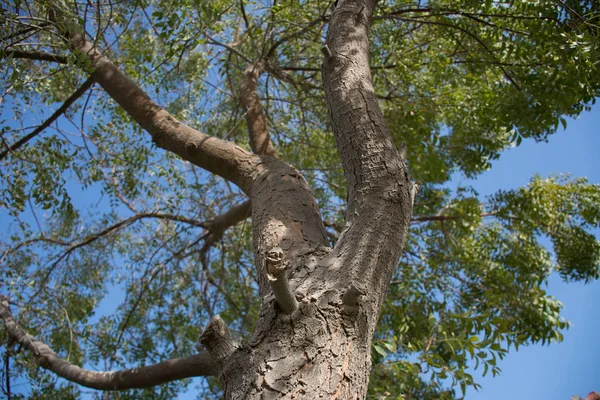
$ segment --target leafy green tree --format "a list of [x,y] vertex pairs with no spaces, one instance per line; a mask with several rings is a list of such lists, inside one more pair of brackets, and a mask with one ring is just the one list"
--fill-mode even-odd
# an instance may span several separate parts
[[[600,187],[581,178],[533,177],[528,186],[482,199],[472,188],[447,189],[452,174],[474,177],[490,168],[503,151],[526,140],[544,141],[571,117],[589,109],[600,92],[600,8],[595,1],[554,0],[497,2],[468,0],[402,1],[341,0],[335,1],[129,1],[13,0],[0,5],[1,167],[0,312],[6,329],[0,333],[4,360],[1,387],[8,398],[80,398],[84,387],[113,392],[112,398],[172,399],[195,380],[199,396],[238,399],[273,398],[354,398],[455,399],[476,386],[469,365],[497,375],[499,361],[512,346],[560,341],[568,323],[560,316],[561,304],[542,289],[554,270],[566,280],[589,281],[599,279],[600,244],[592,232],[600,226]],[[549,238],[554,255],[541,244]]]

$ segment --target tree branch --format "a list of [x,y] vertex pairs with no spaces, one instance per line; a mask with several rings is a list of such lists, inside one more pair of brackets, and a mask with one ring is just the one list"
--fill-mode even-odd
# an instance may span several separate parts
[[266,53],[265,60],[271,58],[274,54],[277,48],[282,44],[291,39],[296,38],[316,25],[320,22],[324,23],[327,21],[327,17],[321,16],[318,18],[314,19],[297,31],[287,34],[282,37],[272,45]]
[[225,323],[219,315],[215,315],[209,323],[198,340],[203,344],[210,354],[222,368],[233,353],[239,346]]
[[251,60],[232,46],[228,44],[223,43],[215,39],[209,35],[205,32],[205,35],[209,40],[212,44],[223,47],[232,53],[236,55],[245,61],[251,64]]
[[243,74],[239,90],[239,99],[246,112],[246,119],[251,147],[255,154],[266,155],[273,157],[278,157],[274,148],[269,134],[267,130],[266,120],[261,102],[256,90],[259,76],[264,70],[265,66],[264,62],[260,61],[247,67]]
[[288,264],[283,261],[283,250],[278,247],[269,250],[265,256],[267,275],[277,302],[282,310],[285,314],[290,314],[298,308],[299,304],[289,284],[287,273]]
[[[481,23],[490,24],[486,21],[482,19],[485,18],[512,19],[517,20],[521,19],[526,20],[540,20],[561,23],[561,21],[553,17],[541,16],[497,13],[479,13],[468,12],[447,8],[440,8],[422,7],[420,8],[410,8],[395,10],[388,12],[383,15],[400,15],[414,13],[428,13],[432,16],[439,15],[458,15],[473,19]],[[381,16],[376,16],[374,20],[382,19]]]
[[[128,226],[141,219],[152,218],[169,220],[186,223],[194,226],[201,227],[210,230],[224,230],[228,227],[227,223],[233,223],[233,218],[239,210],[236,210],[233,217],[226,214],[208,222],[203,222],[177,215],[153,212],[139,213],[105,228],[95,233],[89,235],[80,241],[75,243],[71,242],[58,240],[42,236],[24,241],[20,243],[16,246],[5,251],[0,258],[0,263],[2,263],[7,255],[13,253],[21,248],[35,243],[42,242],[50,243],[68,248],[65,253],[59,258],[63,258],[69,253],[76,249],[91,243],[96,240],[121,228]],[[214,221],[218,221],[215,225]]]
[[[362,282],[368,287],[365,312],[377,314],[407,235],[412,209],[410,189],[412,185],[408,176],[407,167],[394,143],[373,89],[369,63],[369,33],[376,0],[339,0],[330,20],[324,52],[323,73],[323,83],[337,148],[341,158],[348,189],[348,205],[346,215],[346,225],[333,251],[339,266],[345,273],[339,283],[340,289],[345,290],[353,282]],[[369,327],[371,333],[374,325]]]
[[[259,158],[233,143],[204,134],[182,123],[157,104],[139,87],[89,41],[82,35],[80,27],[74,26],[68,21],[60,21],[62,26],[62,34],[74,52],[86,54],[90,62],[89,69],[92,78],[136,121],[151,135],[154,143],[161,148],[174,153],[196,165],[220,176],[236,184],[248,194],[253,181],[262,170]],[[54,19],[64,18],[64,15],[53,15]]]
[[54,62],[62,64],[67,64],[69,59],[65,56],[60,55],[41,51],[29,51],[21,50],[7,49],[5,50],[0,50],[0,59],[8,58],[9,57],[26,59],[42,61],[47,61]]
[[220,239],[224,231],[249,217],[251,214],[251,201],[248,200],[233,207],[224,213],[216,217],[212,220],[206,223],[206,228],[209,232],[205,239],[205,242],[201,251],[207,251],[214,243]]
[[207,353],[202,353],[186,357],[167,360],[153,365],[117,371],[97,372],[84,369],[69,362],[60,357],[46,344],[37,340],[20,327],[11,314],[8,299],[0,294],[0,316],[4,322],[8,336],[14,341],[34,354],[36,362],[43,368],[50,371],[67,380],[89,388],[101,390],[120,390],[153,387],[164,383],[191,377],[204,376],[213,376],[218,375],[218,368],[212,357]]
[[12,145],[7,145],[8,149],[0,153],[0,161],[6,157],[9,153],[13,153],[48,127],[64,113],[66,112],[68,108],[88,90],[93,85],[94,81],[92,78],[88,78],[51,116],[33,131],[22,138]]
[[[465,218],[465,216],[439,215],[432,215],[428,216],[418,216],[412,218],[411,222],[416,223],[426,222],[431,221],[442,221],[459,220]],[[498,211],[492,211],[494,212],[484,213],[478,215],[482,218],[498,215]]]

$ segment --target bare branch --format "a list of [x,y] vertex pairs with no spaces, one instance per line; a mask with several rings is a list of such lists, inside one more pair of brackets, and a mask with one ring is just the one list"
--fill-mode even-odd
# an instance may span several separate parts
[[[413,217],[411,220],[412,223],[418,223],[432,221],[447,221],[464,219],[466,216],[456,215],[455,216],[449,215],[431,215],[429,216],[421,216]],[[479,215],[482,218],[494,216],[499,212],[496,211],[487,213],[483,213]]]
[[222,366],[238,347],[238,345],[230,331],[220,316],[216,315],[209,323],[200,337],[199,340],[205,347],[213,358]]
[[320,17],[313,20],[297,31],[287,34],[282,37],[272,45],[266,53],[265,58],[266,60],[272,57],[279,46],[289,40],[297,37],[310,29],[319,23],[325,23],[328,19],[320,15]]
[[153,387],[164,383],[191,377],[204,376],[213,376],[218,375],[218,368],[212,357],[207,353],[202,353],[186,357],[167,360],[153,365],[117,371],[97,372],[84,369],[65,360],[56,354],[48,345],[39,341],[20,327],[11,314],[8,299],[0,294],[0,316],[4,322],[8,336],[14,341],[34,354],[36,362],[43,368],[50,371],[67,380],[91,388],[101,390],[120,390]]
[[8,58],[9,57],[26,59],[43,61],[47,61],[54,62],[62,64],[67,64],[69,59],[65,56],[60,55],[41,51],[30,51],[20,50],[8,49],[6,50],[0,50],[0,59]]
[[260,99],[256,91],[258,79],[260,75],[264,70],[264,62],[258,62],[247,67],[243,74],[239,90],[239,94],[240,102],[246,111],[246,118],[250,142],[253,151],[257,154],[278,157],[273,146],[268,132],[263,108],[261,104]]
[[89,89],[93,85],[94,81],[92,78],[88,78],[51,116],[33,131],[22,138],[12,145],[8,145],[8,149],[0,153],[0,160],[4,159],[9,153],[13,153],[48,127],[63,114],[67,111],[67,109]]
[[296,310],[299,305],[289,284],[287,273],[288,264],[283,261],[283,250],[279,246],[268,251],[265,257],[267,274],[269,280],[276,299],[282,311],[286,314],[290,314]]
[[209,35],[205,32],[205,36],[209,39],[210,43],[214,44],[215,45],[220,46],[226,49],[232,53],[238,56],[245,61],[251,64],[251,60],[246,56],[240,52],[231,45],[224,43],[221,42],[215,39]]
[[244,22],[246,29],[246,30],[250,30],[249,22],[246,14],[244,4],[244,0],[240,0],[240,8],[241,12]]
[[[150,212],[145,213],[139,213],[131,217],[120,221],[97,232],[91,234],[78,242],[72,242],[64,241],[42,236],[30,239],[20,243],[16,246],[5,251],[0,258],[0,264],[6,256],[22,248],[36,243],[43,242],[49,243],[65,247],[68,247],[65,254],[61,255],[61,259],[69,253],[79,248],[89,244],[100,238],[142,219],[152,218],[176,221],[207,229],[226,229],[224,221],[217,225],[213,225],[215,220],[206,223],[185,217],[173,214]],[[209,226],[215,226],[215,228],[209,228]]]
[[[490,24],[482,18],[512,19],[517,20],[540,20],[561,23],[561,21],[552,17],[532,15],[528,15],[504,13],[475,13],[446,8],[439,8],[422,7],[418,8],[407,8],[388,12],[383,15],[399,15],[415,13],[427,13],[431,16],[440,15],[458,15],[473,19],[481,23]],[[374,20],[382,19],[381,16],[375,16]],[[511,10],[508,7],[507,10]]]

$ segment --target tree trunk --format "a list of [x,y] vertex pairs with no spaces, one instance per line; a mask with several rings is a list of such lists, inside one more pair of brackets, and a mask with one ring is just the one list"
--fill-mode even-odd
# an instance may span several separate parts
[[[371,340],[386,290],[407,234],[412,208],[413,186],[408,177],[406,166],[392,140],[372,88],[368,60],[368,34],[375,1],[340,1],[331,18],[324,54],[323,73],[324,85],[337,144],[346,175],[349,201],[345,228],[334,249],[326,248],[326,237],[314,198],[300,174],[274,159],[266,163],[267,173],[255,182],[252,194],[255,253],[262,300],[261,313],[252,340],[247,344],[226,346],[232,350],[222,357],[222,375],[226,399],[288,398],[293,399],[362,399],[366,396],[371,364]],[[289,284],[299,306],[289,314],[283,310],[271,290],[266,254],[273,248],[280,248],[288,273]]]

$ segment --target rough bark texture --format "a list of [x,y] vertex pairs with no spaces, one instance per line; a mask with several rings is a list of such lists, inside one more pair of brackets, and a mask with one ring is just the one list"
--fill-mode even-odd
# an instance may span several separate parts
[[410,183],[405,165],[393,143],[371,85],[368,58],[368,36],[374,1],[339,1],[331,18],[323,67],[324,85],[337,144],[348,182],[350,200],[345,229],[333,250],[326,247],[326,238],[314,201],[307,187],[304,198],[289,195],[291,188],[305,185],[301,177],[278,163],[267,163],[265,168],[271,173],[256,181],[252,195],[255,250],[259,269],[264,265],[264,253],[277,245],[283,250],[285,260],[291,264],[290,284],[299,301],[299,308],[288,316],[280,310],[270,291],[264,271],[260,281],[263,300],[259,321],[251,342],[233,353],[221,376],[225,386],[225,399],[287,398],[302,399],[328,398],[335,399],[359,399],[365,397],[370,371],[370,344],[386,289],[406,236],[412,209]]
[[[346,274],[347,285],[354,281],[367,282],[368,288],[365,303],[369,305],[373,314],[377,315],[408,231],[412,209],[411,190],[413,186],[409,178],[406,165],[394,144],[378,104],[372,87],[369,65],[368,45],[369,31],[375,1],[340,1],[331,19],[327,37],[327,45],[332,55],[326,58],[323,65],[324,85],[338,151],[341,157],[348,186],[348,209],[346,213],[346,226],[334,250],[336,261]],[[371,333],[375,326],[370,324]]]

